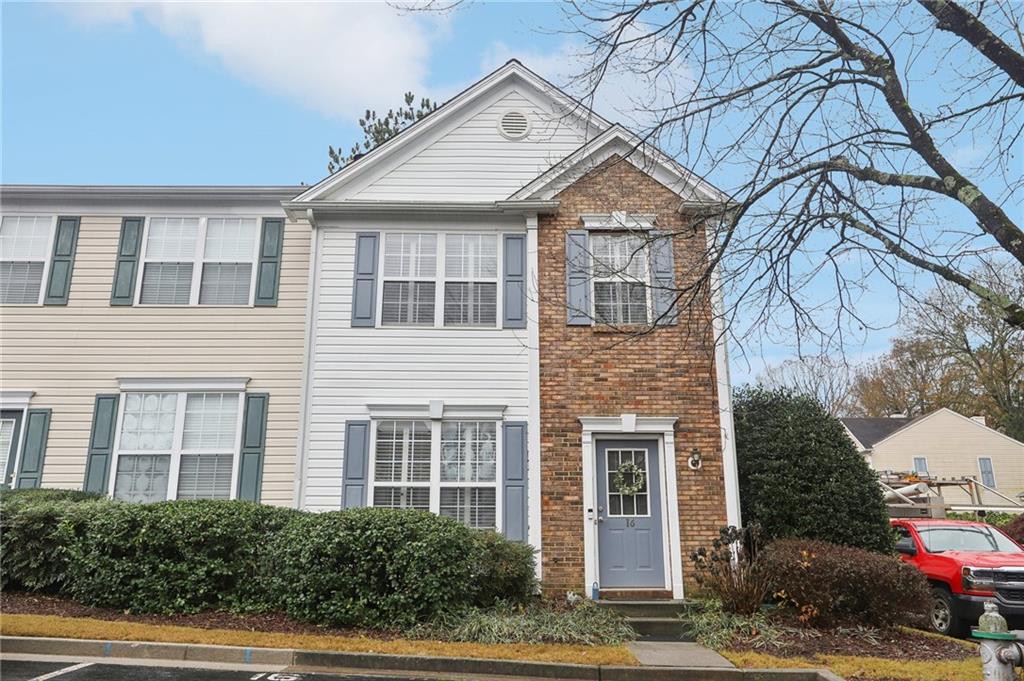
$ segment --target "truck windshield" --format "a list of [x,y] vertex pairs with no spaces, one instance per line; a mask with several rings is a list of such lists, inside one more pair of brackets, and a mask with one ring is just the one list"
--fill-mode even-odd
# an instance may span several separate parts
[[932,554],[947,551],[1023,553],[1024,551],[1007,537],[993,528],[985,526],[944,526],[922,527],[917,528],[925,549]]

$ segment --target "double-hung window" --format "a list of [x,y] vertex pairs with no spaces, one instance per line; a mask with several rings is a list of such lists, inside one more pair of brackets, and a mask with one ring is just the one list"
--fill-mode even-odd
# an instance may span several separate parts
[[117,443],[113,496],[118,499],[143,502],[161,501],[169,499],[230,499],[233,495],[233,477],[241,427],[241,392],[129,392],[122,396],[123,405]]
[[647,258],[647,246],[644,238],[634,234],[624,233],[592,233],[590,238],[593,264],[593,284],[594,318],[598,323],[611,325],[648,324],[648,308],[649,272]]
[[979,457],[978,461],[979,465],[979,470],[981,474],[981,483],[991,488],[996,488],[996,480],[994,472],[993,463],[991,457]]
[[437,257],[437,236],[433,234],[387,233],[384,240],[383,276],[381,314],[381,325],[434,325]]
[[381,420],[376,422],[374,447],[372,504],[377,507],[424,509],[456,519],[474,528],[497,528],[498,439],[496,422],[469,420],[445,421],[415,420]]
[[249,305],[252,298],[254,265],[259,241],[259,222],[257,218],[239,217],[150,217],[147,223],[139,299],[140,304],[169,305]]
[[54,216],[42,216],[23,215],[19,216],[4,216],[0,222],[0,304],[40,304],[42,295],[44,278],[50,257],[51,245],[55,222]]
[[445,241],[444,326],[495,326],[497,314],[498,239],[495,234],[446,234]]

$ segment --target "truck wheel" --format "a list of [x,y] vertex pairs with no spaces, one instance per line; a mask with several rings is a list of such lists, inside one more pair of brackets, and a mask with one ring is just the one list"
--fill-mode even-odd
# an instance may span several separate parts
[[935,586],[932,590],[932,605],[930,613],[930,622],[934,631],[947,636],[960,637],[964,634],[964,626],[954,607],[952,596],[948,590]]

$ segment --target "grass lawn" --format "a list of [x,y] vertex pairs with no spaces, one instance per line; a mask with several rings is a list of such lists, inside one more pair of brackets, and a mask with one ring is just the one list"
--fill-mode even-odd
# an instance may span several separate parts
[[379,639],[360,636],[346,636],[199,628],[48,615],[6,614],[0,617],[0,634],[7,636],[22,636],[180,643],[272,648],[292,648],[309,650],[428,656],[442,656],[539,661],[597,665],[636,665],[637,661],[625,646],[594,646],[551,644],[480,644],[394,639]]

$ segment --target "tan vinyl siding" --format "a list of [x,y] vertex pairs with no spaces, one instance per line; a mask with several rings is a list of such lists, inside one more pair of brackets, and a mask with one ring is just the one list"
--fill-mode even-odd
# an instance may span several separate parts
[[[1016,441],[948,410],[941,410],[875,444],[870,457],[871,466],[877,470],[912,471],[914,457],[926,457],[929,475],[938,478],[973,477],[982,480],[978,457],[991,457],[998,491],[1012,498],[1024,490],[1024,444]],[[949,503],[967,503],[970,497],[956,488],[950,488],[942,493]],[[985,492],[984,503],[1004,505],[1005,501]]]
[[270,393],[262,493],[264,503],[292,505],[302,373],[310,233],[307,223],[285,223],[278,307],[111,307],[109,300],[122,218],[87,216],[82,218],[68,306],[7,306],[0,308],[0,386],[4,390],[35,390],[30,406],[53,409],[42,484],[48,487],[81,488],[95,394],[118,392],[118,377],[250,377],[247,391]]

